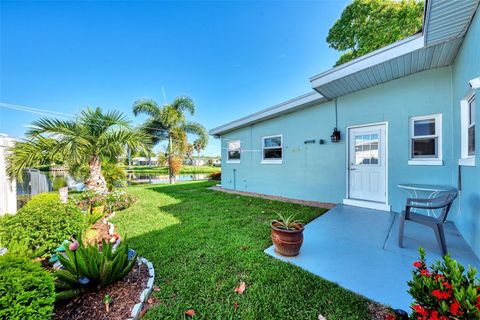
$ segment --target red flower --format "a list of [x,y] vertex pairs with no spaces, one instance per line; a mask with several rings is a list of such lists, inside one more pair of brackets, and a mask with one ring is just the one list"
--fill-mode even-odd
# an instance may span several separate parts
[[445,281],[445,282],[442,283],[442,285],[446,288],[451,290],[452,288],[451,284]]
[[434,279],[437,280],[442,279],[443,281],[444,277],[442,274],[438,274],[436,275],[435,275]]
[[429,269],[422,269],[420,272],[422,276],[426,276],[429,277],[431,275],[429,271],[427,270]]
[[459,314],[459,310],[460,306],[459,302],[456,300],[454,300],[452,304],[451,304],[449,309],[451,314],[455,316],[455,315]]
[[432,295],[438,299],[438,300],[447,299],[451,296],[451,292],[443,291],[442,291],[438,289],[434,289],[432,292]]
[[434,310],[431,313],[430,317],[427,319],[432,320],[441,320],[438,317],[438,312]]
[[412,308],[416,313],[422,316],[426,317],[428,314],[425,308],[424,309],[421,305],[415,304],[417,305],[413,305]]
[[413,264],[414,267],[417,268],[421,268],[423,265],[424,264],[420,261],[415,261]]
[[394,315],[390,314],[389,314],[385,316],[384,320],[396,320],[396,317]]

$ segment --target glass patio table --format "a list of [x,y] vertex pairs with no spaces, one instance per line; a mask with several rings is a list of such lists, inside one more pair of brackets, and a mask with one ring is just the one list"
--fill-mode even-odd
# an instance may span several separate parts
[[[458,191],[455,187],[443,185],[418,184],[407,183],[402,183],[397,185],[397,187],[406,191],[409,197],[415,199],[417,198],[432,199],[436,197],[441,194],[451,193],[455,193]],[[435,210],[431,209],[427,209],[427,215],[436,217]]]

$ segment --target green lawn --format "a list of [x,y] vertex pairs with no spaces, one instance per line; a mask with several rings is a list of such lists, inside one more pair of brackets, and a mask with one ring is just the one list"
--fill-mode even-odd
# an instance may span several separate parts
[[[298,211],[300,219],[307,222],[322,214],[326,210],[322,209],[249,197],[227,194],[206,189],[214,182],[191,182],[172,186],[164,185],[153,186],[149,185],[129,187],[129,191],[138,197],[139,201],[129,209],[119,212],[113,221],[128,238],[130,245],[154,264],[156,272],[155,282],[160,288],[160,292],[152,292],[159,302],[146,313],[145,319],[182,319],[187,309],[193,308],[196,312],[195,319],[317,319],[320,313],[329,320],[340,319],[371,319],[367,309],[368,300],[292,265],[277,260],[266,255],[263,250],[271,245],[270,234],[270,222],[275,216],[274,212],[290,213]],[[245,293],[240,296],[233,291],[244,280],[247,286]]]
[[[180,174],[186,174],[205,173],[209,173],[220,172],[222,168],[211,166],[194,166],[186,165],[181,168]],[[151,174],[168,174],[168,167],[140,166],[135,166],[127,169],[128,172]]]

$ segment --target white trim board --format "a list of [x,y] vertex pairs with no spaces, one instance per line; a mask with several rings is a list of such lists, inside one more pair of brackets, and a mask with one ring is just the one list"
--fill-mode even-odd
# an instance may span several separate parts
[[292,112],[318,103],[325,102],[327,99],[318,92],[314,91],[295,98],[294,98],[271,107],[252,114],[212,129],[209,132],[210,135],[219,136],[227,132],[231,131],[269,119],[276,117],[283,114]]
[[343,204],[353,206],[367,208],[377,210],[386,211],[390,212],[391,210],[391,206],[387,204],[375,202],[367,201],[352,199],[343,199]]

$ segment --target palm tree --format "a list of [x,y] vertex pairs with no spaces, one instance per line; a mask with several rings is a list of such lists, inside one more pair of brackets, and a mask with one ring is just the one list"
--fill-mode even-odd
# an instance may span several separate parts
[[103,160],[115,160],[124,153],[125,146],[132,150],[144,150],[148,148],[150,138],[143,131],[131,128],[124,114],[118,111],[110,111],[105,113],[99,108],[93,110],[88,108],[80,112],[74,120],[61,120],[53,118],[42,118],[33,122],[25,140],[17,143],[13,149],[9,159],[8,171],[10,175],[19,177],[24,169],[44,164],[51,164],[53,159],[60,157],[72,172],[88,164],[88,173],[85,182],[87,189],[93,189],[100,192],[107,192],[106,182],[101,172],[101,164]]
[[174,179],[171,166],[172,156],[174,152],[174,142],[179,141],[183,144],[182,139],[177,138],[188,133],[200,135],[206,130],[199,123],[187,121],[186,117],[186,113],[193,115],[195,111],[195,104],[191,98],[184,96],[178,96],[171,103],[160,106],[154,101],[150,99],[143,99],[135,101],[133,105],[133,111],[134,115],[145,114],[150,117],[145,121],[141,127],[148,135],[152,136],[152,143],[156,144],[164,140],[168,140],[168,152],[167,152],[169,167],[169,177],[170,183],[174,183]]
[[198,163],[200,163],[200,155],[201,151],[205,149],[208,144],[208,135],[205,129],[204,128],[202,134],[199,134],[199,136],[193,143],[194,149],[197,151],[197,155]]

